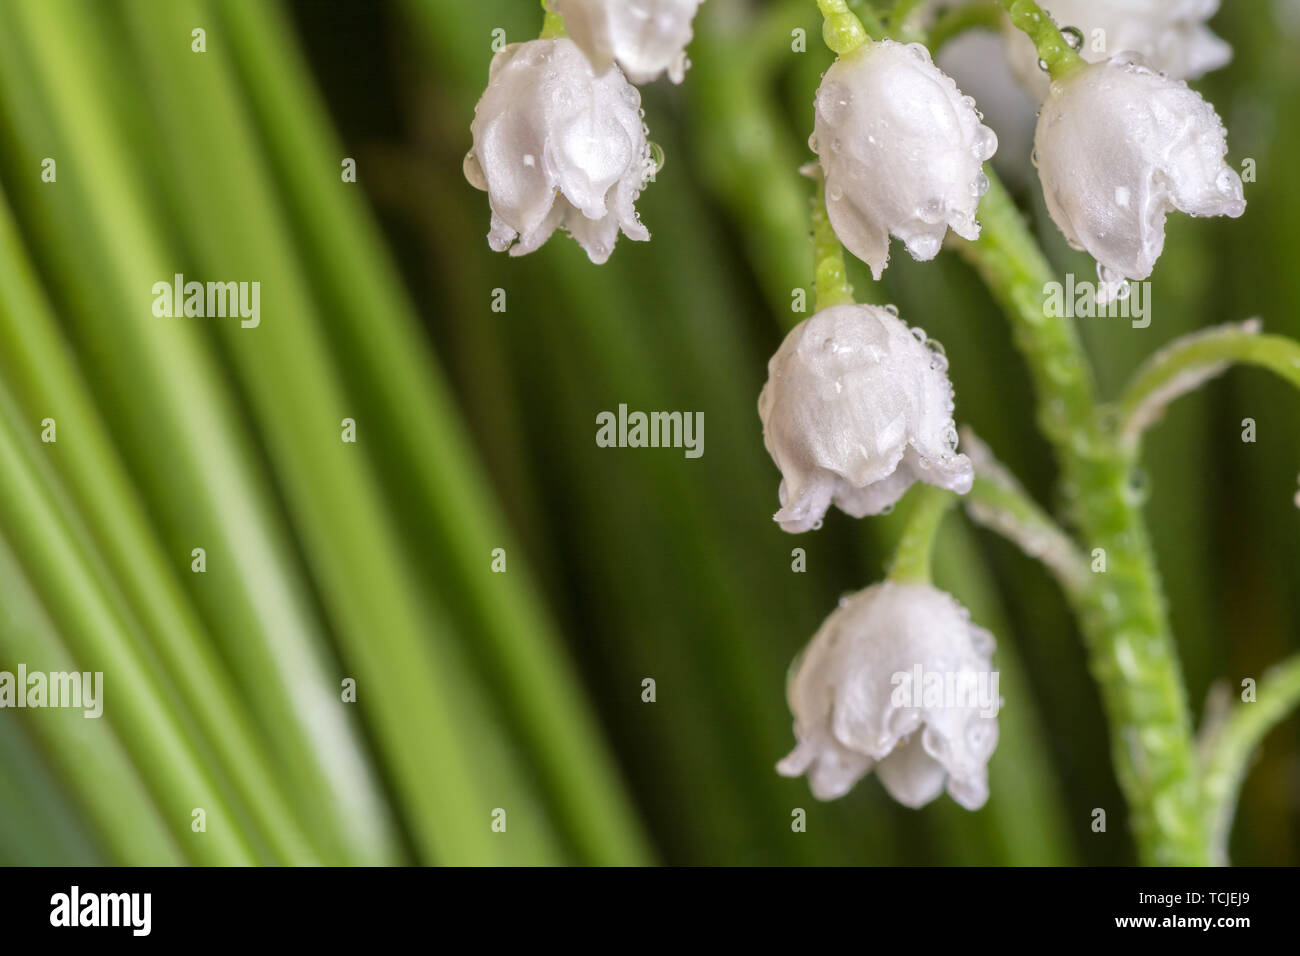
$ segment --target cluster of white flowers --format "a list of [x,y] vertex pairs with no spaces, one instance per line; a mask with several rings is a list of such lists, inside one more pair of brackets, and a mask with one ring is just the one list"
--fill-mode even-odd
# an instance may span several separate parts
[[[993,636],[971,622],[968,611],[948,594],[931,586],[886,581],[845,599],[822,625],[789,675],[786,697],[795,719],[796,749],[777,765],[780,773],[793,777],[807,772],[813,795],[824,800],[839,798],[874,767],[888,793],[905,806],[916,808],[931,802],[945,789],[964,808],[977,810],[988,798],[987,763],[997,745],[999,700],[981,701],[973,687],[991,687]],[[898,679],[916,674],[942,675],[966,694],[926,696]]]
[[919,480],[960,493],[969,492],[974,476],[968,457],[956,453],[953,390],[946,373],[947,361],[941,352],[928,348],[924,332],[909,327],[888,308],[865,305],[844,305],[824,309],[792,329],[769,364],[769,378],[758,400],[765,444],[782,475],[776,519],[789,533],[818,528],[831,503],[855,517],[879,514],[891,508],[913,483]]
[[[1241,179],[1226,163],[1226,133],[1216,111],[1185,81],[1226,63],[1232,51],[1205,26],[1219,0],[1044,0],[1043,6],[1077,39],[1080,57],[1048,81],[1033,44],[1019,33],[1008,40],[1009,55],[1023,81],[1043,99],[1035,139],[1035,158],[1049,214],[1071,244],[1092,254],[1108,284],[1150,276],[1163,247],[1165,217],[1175,209],[1196,216],[1240,216],[1245,208]],[[680,83],[699,0],[551,0],[571,36],[515,44],[498,53],[472,125],[473,147],[464,167],[469,181],[490,194],[492,249],[531,253],[562,226],[600,263],[609,256],[620,230],[631,239],[649,239],[633,205],[654,169],[635,84],[666,76]],[[791,331],[773,358],[759,402],[765,445],[781,473],[777,522],[789,533],[816,529],[832,504],[856,518],[888,511],[917,480],[964,495],[973,485],[972,461],[957,451],[953,392],[943,351],[889,308],[840,304],[820,310]],[[902,707],[890,694],[890,675],[917,667],[954,674],[988,673],[994,642],[952,597],[927,585],[888,581],[847,600],[823,625],[790,676],[789,697],[799,746],[778,767],[784,775],[808,773],[813,793],[824,800],[840,796],[874,766],[888,792],[907,806],[922,806],[945,789],[964,807],[976,809],[988,798],[987,764],[998,739],[996,717],[967,707]],[[949,231],[969,241],[979,238],[978,207],[990,184],[982,169],[999,144],[971,98],[934,64],[925,46],[882,39],[846,52],[828,69],[816,94],[813,146],[824,176],[827,217],[839,241],[881,278],[894,236],[918,262],[935,258]],[[918,24],[934,10],[930,3],[912,11]]]
[[555,12],[562,15],[570,36],[539,39],[505,46],[492,60],[487,88],[477,105],[471,131],[474,143],[463,164],[469,183],[488,193],[491,210],[490,248],[518,256],[535,251],[560,227],[577,240],[595,264],[607,261],[620,231],[631,240],[646,241],[650,237],[634,206],[639,194],[656,170],[636,83],[649,82],[666,73],[675,82],[681,82],[687,63],[684,49],[692,38],[692,21],[702,0],[552,0]]
[[1049,214],[1073,247],[1088,251],[1111,281],[1148,278],[1163,248],[1166,213],[1177,210],[1196,216],[1241,216],[1246,207],[1239,175],[1223,161],[1227,153],[1226,132],[1213,107],[1181,80],[1174,80],[1150,68],[1138,54],[1120,54],[1109,60],[1088,66],[1053,84],[1042,109],[1035,137],[1035,156]]

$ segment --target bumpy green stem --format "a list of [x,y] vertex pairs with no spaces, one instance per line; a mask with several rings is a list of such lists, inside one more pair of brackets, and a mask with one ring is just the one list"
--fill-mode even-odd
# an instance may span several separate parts
[[844,250],[830,222],[826,206],[825,181],[819,168],[814,168],[813,175],[817,184],[816,192],[812,202],[812,232],[815,279],[815,307],[817,311],[833,306],[855,303],[854,290],[848,279]]
[[1012,323],[1015,342],[1028,364],[1039,398],[1041,427],[1057,451],[1063,475],[1063,495],[1086,548],[1092,553],[1091,584],[1082,596],[1082,623],[1093,675],[1099,683],[1111,728],[1113,758],[1119,782],[1130,806],[1131,822],[1144,863],[1200,865],[1210,862],[1209,833],[1200,807],[1198,769],[1185,692],[1151,548],[1132,481],[1131,462],[1114,435],[1101,424],[1090,374],[1075,328],[1065,319],[1049,317],[1043,308],[1044,288],[1054,275],[1008,194],[992,175],[991,186],[981,205],[982,237],[959,245],[1003,306]]
[[1080,607],[1091,583],[1087,561],[1075,543],[1047,512],[1034,501],[1009,471],[993,455],[986,445],[969,429],[963,429],[961,445],[973,462],[976,474],[972,489],[964,499],[966,510],[972,520],[1002,535],[1022,549],[1027,555],[1040,561],[1055,576],[1073,607]]
[[1241,785],[1249,759],[1268,733],[1300,702],[1300,655],[1295,655],[1268,673],[1258,687],[1255,701],[1236,705],[1231,714],[1206,743],[1204,787],[1207,815],[1212,829],[1215,863],[1227,863],[1227,841]]
[[[816,0],[824,18],[823,37],[827,46],[839,56],[856,49],[869,40],[870,36],[861,19],[850,10],[846,0]],[[877,19],[873,25],[878,36],[881,28]],[[874,20],[874,14],[868,14],[864,10],[864,14]]]
[[952,492],[926,484],[917,484],[907,493],[907,504],[910,509],[903,534],[897,545],[887,576],[893,581],[930,584],[933,546],[940,525],[958,497]]
[[1014,26],[1029,36],[1037,49],[1040,61],[1054,80],[1063,78],[1086,64],[1065,39],[1049,15],[1034,0],[997,0],[1008,13]]
[[1300,343],[1286,337],[1258,334],[1258,322],[1248,322],[1208,330],[1179,338],[1155,354],[1136,372],[1114,408],[1120,424],[1120,438],[1127,448],[1135,449],[1142,433],[1163,411],[1171,401],[1236,363],[1252,364],[1269,370],[1300,388]]

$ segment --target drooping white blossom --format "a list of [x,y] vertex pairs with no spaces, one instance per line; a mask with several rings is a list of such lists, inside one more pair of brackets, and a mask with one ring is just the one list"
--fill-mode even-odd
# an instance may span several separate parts
[[839,798],[873,768],[891,797],[914,809],[933,801],[944,789],[966,809],[977,810],[988,798],[987,763],[997,745],[999,700],[992,658],[995,642],[991,634],[973,623],[966,609],[947,593],[926,584],[885,581],[849,597],[827,618],[791,670],[786,685],[798,746],[776,767],[783,776],[807,774],[814,797],[824,800]]
[[840,242],[871,267],[874,278],[879,279],[889,260],[889,236],[899,237],[915,260],[926,261],[937,255],[948,228],[969,240],[979,237],[976,209],[989,184],[981,165],[997,151],[997,136],[981,122],[973,99],[962,94],[952,79],[935,67],[925,46],[885,41],[865,45],[838,58],[823,78],[816,97],[814,146],[825,174],[828,215]]
[[758,402],[766,447],[782,474],[776,519],[785,531],[802,532],[817,528],[832,503],[855,518],[887,511],[918,480],[964,494],[972,488],[973,472],[969,458],[956,452],[953,390],[947,375],[947,361],[935,343],[928,343],[922,330],[911,329],[887,308],[867,305],[841,305],[821,310],[791,331],[769,363],[769,376]]
[[567,32],[589,58],[598,71],[604,71],[615,61],[634,84],[648,83],[666,73],[674,84],[682,82],[688,63],[685,50],[693,35],[692,25],[694,17],[703,0],[553,0],[554,9],[563,16]]
[[1241,216],[1245,208],[1241,178],[1224,160],[1227,152],[1226,131],[1214,108],[1184,82],[1160,75],[1136,55],[1124,54],[1102,63],[1088,65],[1056,82],[1042,108],[1035,136],[1035,159],[1049,213],[1072,246],[1090,252],[1107,282],[1148,278],[1163,248],[1166,215],[1175,209],[1195,216]]
[[[1083,37],[1079,53],[1088,62],[1100,62],[1127,51],[1141,54],[1153,67],[1175,79],[1193,79],[1226,65],[1232,57],[1231,47],[1211,30],[1206,22],[1217,12],[1220,0],[1040,0],[1040,4],[1060,27],[1074,26]],[[1050,81],[1038,65],[1038,54],[1031,40],[1007,19],[1004,28],[1009,60],[1019,80],[1040,100],[1047,95]]]
[[465,159],[464,172],[471,185],[488,192],[492,213],[489,243],[494,250],[522,256],[539,248],[557,228],[564,228],[582,245],[593,263],[603,263],[610,255],[620,230],[633,241],[650,239],[633,205],[655,167],[640,112],[640,95],[616,67],[598,75],[571,39],[536,39],[504,47],[492,60],[488,87],[478,103],[472,124],[473,148]]

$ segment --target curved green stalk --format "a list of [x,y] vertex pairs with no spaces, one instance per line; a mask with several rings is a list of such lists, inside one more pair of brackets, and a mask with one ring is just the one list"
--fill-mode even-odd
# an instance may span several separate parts
[[1073,606],[1078,607],[1089,584],[1087,559],[1066,532],[1029,495],[1009,471],[995,459],[986,445],[969,429],[964,429],[960,443],[974,463],[976,477],[971,492],[963,499],[968,515],[976,522],[1004,536],[1030,557],[1040,561],[1055,577]]
[[1300,655],[1295,655],[1268,671],[1257,687],[1255,701],[1236,704],[1224,722],[1216,728],[1204,746],[1204,764],[1203,787],[1207,814],[1212,835],[1215,863],[1227,864],[1227,844],[1240,790],[1250,759],[1269,732],[1300,703]]
[[963,256],[973,264],[1011,319],[1014,341],[1027,362],[1039,398],[1041,427],[1056,450],[1063,471],[1063,492],[1085,548],[1093,555],[1095,574],[1084,596],[1082,622],[1093,675],[1099,684],[1111,728],[1112,755],[1120,785],[1129,803],[1133,828],[1142,859],[1148,863],[1193,865],[1209,863],[1209,836],[1200,811],[1198,769],[1186,696],[1152,551],[1130,476],[1131,463],[1118,441],[1099,421],[1092,380],[1077,333],[1068,320],[1048,316],[1043,307],[1044,288],[1054,275],[1004,187],[990,174],[990,188],[981,205],[982,234],[979,240],[957,244]]
[[826,203],[826,186],[820,165],[810,164],[810,174],[816,183],[816,191],[811,203],[812,234],[815,282],[815,307],[817,311],[834,306],[855,304],[854,290],[848,279],[845,251],[830,221]]
[[1135,450],[1144,430],[1157,419],[1170,402],[1237,363],[1254,365],[1269,370],[1300,389],[1300,343],[1283,336],[1259,334],[1259,322],[1251,322],[1225,326],[1181,337],[1154,354],[1135,373],[1114,406],[1121,441],[1128,450]]
[[1007,12],[1014,26],[1029,36],[1038,51],[1040,65],[1044,66],[1053,80],[1062,79],[1087,64],[1066,40],[1050,16],[1034,0],[997,0]]
[[889,580],[901,582],[930,584],[931,580],[933,546],[941,523],[957,501],[957,495],[950,491],[919,482],[906,494],[905,505],[909,508],[903,534],[898,542],[888,573]]
[[[818,6],[823,15],[823,38],[827,46],[838,55],[846,54],[858,48],[871,39],[867,28],[859,17],[850,9],[846,0],[817,0]],[[883,28],[873,11],[864,6],[863,15],[871,23],[871,31],[878,37],[883,33]]]

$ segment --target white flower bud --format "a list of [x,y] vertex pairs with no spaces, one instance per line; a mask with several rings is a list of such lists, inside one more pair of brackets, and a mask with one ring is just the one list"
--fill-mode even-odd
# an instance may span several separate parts
[[776,519],[787,532],[803,532],[818,527],[832,502],[854,518],[886,512],[917,479],[964,495],[973,485],[973,469],[967,456],[956,453],[957,433],[953,419],[953,391],[947,375],[947,361],[936,343],[927,343],[923,331],[909,328],[889,309],[867,305],[843,305],[824,309],[793,328],[769,363],[769,376],[758,401],[766,448],[782,474]]
[[1042,108],[1035,136],[1035,157],[1048,211],[1072,247],[1088,251],[1098,261],[1100,273],[1108,282],[1149,277],[1163,248],[1166,215],[1175,209],[1196,216],[1240,216],[1246,208],[1240,176],[1223,161],[1227,153],[1226,132],[1214,108],[1184,82],[1169,79],[1151,69],[1136,55],[1124,54],[1104,63],[1088,65],[1056,82]]
[[971,622],[968,611],[952,596],[929,585],[885,581],[841,601],[791,668],[787,683],[787,698],[793,716],[797,747],[776,766],[783,776],[807,775],[814,796],[825,801],[845,795],[862,776],[875,769],[889,795],[907,807],[918,808],[934,800],[945,789],[963,807],[976,811],[988,798],[987,764],[997,745],[999,700],[992,658],[995,642],[991,634]]
[[693,37],[692,21],[703,0],[553,0],[554,9],[564,17],[566,30],[599,71],[605,71],[615,60],[633,83],[641,84],[653,81],[666,72],[673,83],[681,83],[688,63],[684,49]]
[[[1083,42],[1078,52],[1088,62],[1100,62],[1124,52],[1140,53],[1154,68],[1176,79],[1193,79],[1227,64],[1232,56],[1231,47],[1208,28],[1206,21],[1217,12],[1220,0],[1040,0],[1040,4],[1060,27],[1074,26],[1081,32]],[[1038,64],[1038,54],[1032,41],[1006,19],[1003,31],[1008,45],[1008,57],[1014,72],[1025,88],[1041,100],[1048,94],[1050,81]]]
[[981,165],[997,151],[997,136],[981,122],[973,99],[962,95],[951,78],[935,67],[925,46],[886,41],[866,44],[838,58],[823,78],[817,94],[813,145],[825,174],[828,215],[840,242],[870,266],[876,280],[888,264],[890,234],[902,240],[915,260],[926,261],[936,257],[948,228],[968,239],[977,239],[980,230],[975,218],[979,200],[989,186]]
[[650,239],[633,205],[654,167],[640,111],[640,93],[614,68],[598,76],[573,42],[567,39],[541,39],[506,46],[492,60],[488,87],[477,105],[472,125],[473,149],[465,158],[464,172],[471,185],[488,192],[492,215],[489,243],[494,250],[522,256],[539,248],[557,228],[564,228],[582,245],[593,263],[604,263],[611,253],[620,229],[633,241]]

